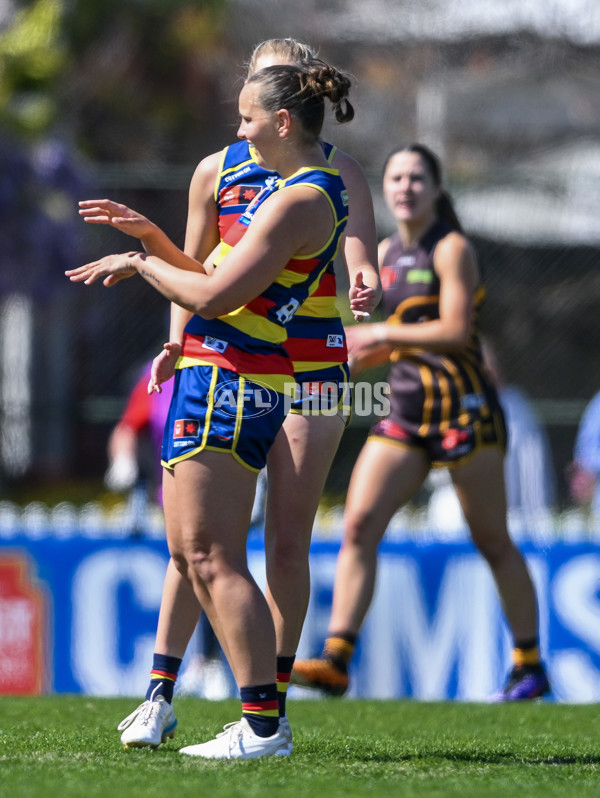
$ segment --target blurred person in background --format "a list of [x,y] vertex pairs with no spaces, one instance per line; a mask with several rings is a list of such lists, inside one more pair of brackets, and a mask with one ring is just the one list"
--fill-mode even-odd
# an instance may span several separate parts
[[473,541],[490,566],[512,635],[514,665],[503,689],[494,700],[509,701],[538,698],[549,691],[548,678],[540,661],[536,593],[524,559],[508,534],[503,464],[506,443],[505,422],[497,392],[485,368],[478,335],[479,315],[485,292],[473,249],[463,232],[442,182],[441,166],[436,155],[420,143],[394,149],[384,164],[383,195],[397,223],[397,232],[380,243],[379,254],[386,322],[347,329],[349,356],[353,372],[390,359],[390,414],[374,426],[359,456],[351,477],[344,516],[344,536],[338,557],[329,632],[321,657],[295,662],[291,682],[336,695],[343,694],[349,686],[348,668],[375,587],[378,546],[392,517],[421,488],[431,468],[448,467]]
[[[106,286],[138,273],[170,300],[195,314],[186,326],[182,344],[171,340],[164,352],[171,368],[176,350],[176,381],[163,444],[165,514],[171,558],[213,623],[242,693],[242,718],[207,743],[180,749],[184,754],[206,758],[242,759],[289,754],[292,748],[290,725],[280,721],[278,688],[275,679],[276,653],[275,627],[269,606],[247,568],[246,541],[257,471],[265,465],[266,455],[284,421],[286,406],[283,395],[294,377],[293,360],[284,347],[286,324],[328,272],[339,247],[347,218],[348,194],[337,169],[332,169],[318,138],[324,115],[324,97],[330,98],[338,122],[350,121],[354,112],[347,98],[350,81],[337,70],[320,61],[301,69],[293,66],[270,66],[250,74],[240,94],[240,139],[252,142],[255,160],[277,173],[225,233],[222,248],[204,265],[166,243],[170,261],[144,253],[115,254],[66,273],[73,280],[91,283],[103,277]],[[148,252],[151,240],[165,240],[163,232],[134,212],[108,200],[81,202],[81,213],[88,222],[109,223],[142,240]],[[233,381],[246,399],[245,382],[257,373],[270,394],[282,393],[281,400],[271,400],[269,413],[257,413],[258,406],[237,401],[234,417],[217,426],[216,391]],[[163,715],[159,740],[174,733],[177,720],[166,698],[152,696],[147,719],[156,704]],[[363,286],[362,278],[353,282],[351,308],[356,312],[369,312],[374,291]],[[163,659],[154,690],[157,696],[164,682],[175,682]],[[343,429],[345,389],[332,407]],[[166,371],[159,362],[150,388],[159,385]],[[343,337],[325,338],[346,352]],[[172,618],[171,634],[185,618]],[[235,501],[231,501],[229,490],[235,483]],[[220,451],[230,452],[234,457],[224,458]]]
[[[265,520],[267,599],[274,619],[277,644],[277,687],[283,728],[289,733],[286,715],[286,693],[310,595],[309,550],[313,524],[328,473],[348,418],[346,399],[348,373],[344,331],[336,304],[336,283],[333,268],[328,268],[319,286],[288,323],[286,348],[293,361],[296,379],[302,389],[268,454],[266,471],[268,484]],[[245,139],[201,160],[190,185],[185,252],[200,261],[221,244],[253,198],[277,174],[260,165],[252,144]],[[199,602],[171,560],[165,578],[151,675],[144,703],[121,724],[123,745],[160,746],[182,658],[202,610]],[[375,223],[371,194],[360,164],[331,144],[320,144],[331,168],[338,170],[351,198],[341,249],[349,273],[352,300],[358,317],[374,309],[380,297]],[[320,63],[311,47],[291,39],[270,39],[257,45],[249,61],[248,75],[273,64],[309,65]],[[154,386],[168,385],[181,350],[180,344],[190,313],[173,304],[170,341],[155,362]],[[337,385],[332,408],[319,386]],[[156,252],[166,258],[168,249]]]
[[[556,481],[548,435],[525,391],[516,385],[506,381],[495,349],[490,341],[482,337],[481,344],[484,364],[496,387],[506,421],[508,436],[508,445],[504,465],[507,504],[511,526],[516,532],[534,536],[551,528],[551,515],[556,499]],[[447,469],[437,469],[430,473],[428,480],[433,488],[428,504],[428,517],[432,527],[441,530],[462,529],[467,525]]]
[[489,340],[482,339],[482,348],[484,364],[495,384],[505,416],[508,430],[508,445],[504,468],[508,509],[517,511],[525,526],[550,513],[556,502],[556,482],[548,435],[525,391],[517,385],[506,381],[496,351]]
[[162,505],[162,468],[156,454],[159,453],[172,394],[172,385],[160,394],[156,393],[149,394],[148,385],[151,375],[151,362],[142,371],[129,395],[124,412],[110,434],[107,450],[108,458],[108,466],[104,479],[106,487],[111,491],[118,493],[125,493],[135,489],[136,485],[141,482],[140,488],[153,499]]
[[567,468],[567,478],[571,497],[574,503],[590,511],[594,519],[600,519],[600,391],[590,401],[584,411],[577,432],[572,463]]

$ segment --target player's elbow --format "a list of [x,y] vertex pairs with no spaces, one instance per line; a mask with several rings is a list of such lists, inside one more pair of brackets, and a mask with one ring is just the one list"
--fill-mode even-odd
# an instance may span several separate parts
[[206,296],[198,297],[192,303],[188,305],[188,309],[202,318],[206,320],[212,320],[224,315],[233,309],[224,301],[222,297],[216,296]]
[[188,309],[192,311],[195,314],[206,320],[212,320],[218,318],[219,315],[222,315],[209,305],[203,302],[195,303],[193,305],[188,305]]
[[448,351],[455,353],[459,353],[467,349],[471,340],[471,330],[470,325],[457,324],[446,329],[445,341],[445,345]]
[[471,338],[469,329],[465,330],[457,330],[450,338],[448,342],[449,348],[452,351],[457,352],[461,352],[467,349]]

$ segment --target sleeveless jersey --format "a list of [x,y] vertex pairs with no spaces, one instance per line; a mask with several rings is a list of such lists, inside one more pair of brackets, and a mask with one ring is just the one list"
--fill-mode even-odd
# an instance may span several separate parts
[[[389,378],[391,411],[390,416],[401,418],[403,427],[409,432],[423,437],[446,433],[452,428],[466,427],[480,421],[488,421],[500,409],[497,393],[484,368],[478,331],[480,311],[485,295],[485,288],[480,283],[475,292],[472,327],[468,346],[461,353],[448,353],[428,351],[415,347],[398,349],[393,355]],[[440,282],[432,265],[437,244],[454,229],[442,221],[437,221],[425,234],[417,245],[405,248],[398,233],[392,237],[380,271],[383,290],[382,304],[390,323],[416,324],[439,319],[439,304]]]
[[214,190],[214,198],[217,206],[219,234],[220,239],[224,240],[230,227],[235,223],[269,180],[277,180],[280,176],[275,172],[267,170],[257,163],[253,150],[247,141],[243,140],[227,147],[223,150],[221,162]]
[[216,319],[206,320],[195,314],[186,327],[182,355],[178,363],[179,368],[201,364],[214,364],[228,368],[250,379],[261,382],[282,393],[294,372],[284,344],[287,338],[286,326],[305,300],[319,285],[322,278],[335,258],[347,219],[347,193],[337,170],[326,168],[303,168],[285,180],[272,181],[254,194],[254,199],[234,222],[229,224],[221,245],[220,260],[241,238],[258,207],[269,198],[274,191],[284,191],[298,185],[310,185],[327,198],[334,220],[332,233],[325,245],[317,252],[293,258],[289,261],[273,283],[260,295],[245,305]]
[[[333,260],[322,275],[319,283],[288,323],[285,348],[294,365],[294,371],[298,373],[333,367],[347,362],[347,350],[343,325],[336,303],[337,289]],[[265,169],[257,163],[254,151],[244,139],[224,149],[214,194],[218,212],[220,238],[224,242],[231,228],[264,186],[278,177],[277,173]],[[330,164],[336,151],[336,146],[322,142],[323,152]],[[225,250],[221,247],[221,258]]]

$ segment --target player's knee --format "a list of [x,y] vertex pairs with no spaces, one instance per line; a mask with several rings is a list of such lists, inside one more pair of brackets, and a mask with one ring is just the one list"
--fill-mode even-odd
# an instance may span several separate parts
[[208,587],[213,583],[219,572],[218,562],[207,552],[201,549],[197,549],[188,553],[187,559],[188,565],[198,576],[204,585]]
[[282,576],[286,576],[291,579],[305,571],[308,567],[308,550],[301,546],[293,545],[279,545],[274,547],[268,552],[267,559],[267,570],[271,573],[276,573]]
[[265,531],[265,546],[267,562],[273,566],[288,569],[297,563],[308,559],[313,522],[302,518],[292,518],[288,517],[280,524],[271,523]]
[[369,549],[376,548],[381,537],[380,531],[377,524],[375,513],[370,512],[359,509],[358,511],[348,510],[344,520],[344,532],[343,545],[346,547],[351,547],[363,549]]
[[188,565],[187,560],[185,556],[182,552],[171,552],[171,559],[175,567],[179,574],[187,578],[188,576]]

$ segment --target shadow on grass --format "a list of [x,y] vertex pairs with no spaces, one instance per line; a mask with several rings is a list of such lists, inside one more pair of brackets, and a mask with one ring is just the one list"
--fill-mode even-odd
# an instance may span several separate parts
[[[567,754],[542,756],[539,752],[507,751],[460,751],[437,748],[425,748],[420,751],[402,749],[397,746],[386,746],[385,741],[379,746],[365,746],[365,740],[347,739],[342,743],[331,740],[331,755],[337,762],[382,764],[416,762],[431,760],[439,760],[486,765],[492,764],[515,765],[547,765],[562,766],[583,765],[596,766],[600,765],[600,754]],[[315,755],[322,759],[328,755],[323,748],[323,739],[317,740],[305,740],[297,748],[304,754]]]

